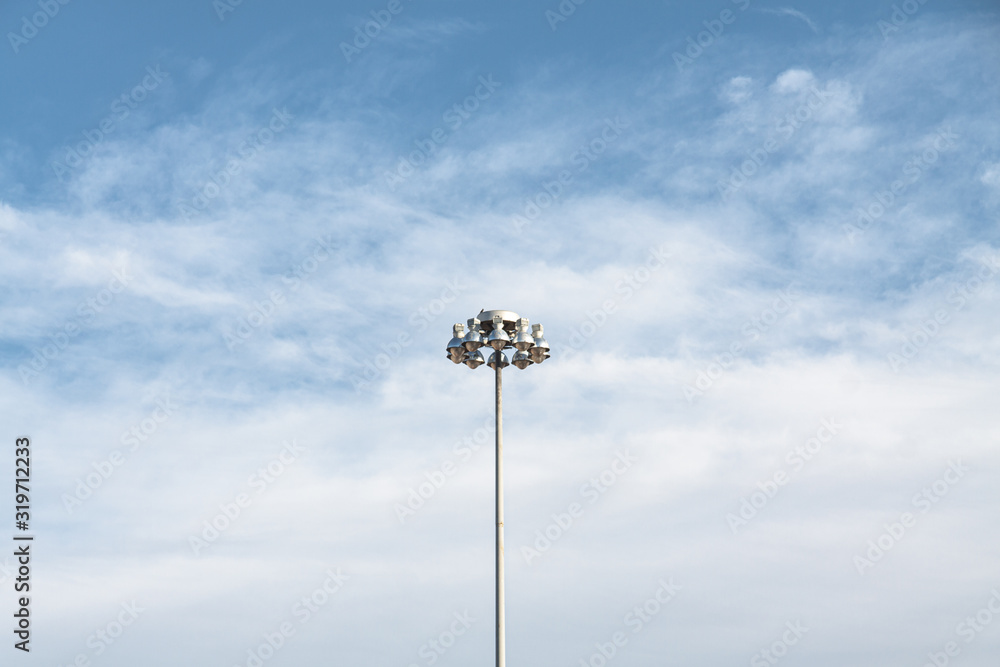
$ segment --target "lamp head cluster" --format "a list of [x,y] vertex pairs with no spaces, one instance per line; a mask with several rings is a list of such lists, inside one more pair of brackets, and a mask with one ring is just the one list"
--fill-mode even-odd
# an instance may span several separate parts
[[[453,337],[447,346],[448,357],[455,364],[463,363],[474,369],[485,363],[493,369],[504,368],[510,364],[503,350],[510,347],[514,350],[512,362],[518,369],[523,369],[534,363],[541,363],[550,356],[549,346],[544,337],[542,325],[538,324],[529,327],[529,320],[509,311],[493,310],[481,312],[478,316],[468,320],[468,331],[464,324],[454,324]],[[493,348],[487,362],[480,349],[484,347]]]

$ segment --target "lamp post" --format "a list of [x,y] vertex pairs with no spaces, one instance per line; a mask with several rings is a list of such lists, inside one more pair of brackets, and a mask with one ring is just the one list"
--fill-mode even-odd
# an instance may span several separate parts
[[512,361],[518,369],[524,369],[533,364],[542,362],[550,356],[548,343],[544,339],[542,325],[536,324],[529,329],[529,320],[510,311],[492,310],[480,312],[478,316],[468,320],[468,332],[463,324],[454,324],[453,337],[447,346],[448,357],[455,364],[463,363],[474,370],[485,362],[479,349],[485,345],[494,349],[486,364],[495,370],[496,516],[496,667],[505,667],[504,580],[502,438],[502,369],[510,364],[503,350],[507,348],[515,348]]

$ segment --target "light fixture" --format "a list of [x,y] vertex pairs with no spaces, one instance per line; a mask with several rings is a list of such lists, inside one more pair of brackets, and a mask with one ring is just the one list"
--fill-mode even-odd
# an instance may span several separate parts
[[468,320],[469,331],[463,335],[464,327],[460,324],[454,324],[454,335],[447,347],[449,358],[455,363],[464,363],[473,370],[484,363],[483,354],[478,350],[485,344],[493,349],[487,363],[495,372],[496,449],[496,667],[505,667],[504,574],[503,520],[502,425],[502,369],[510,364],[503,349],[514,348],[513,365],[522,370],[533,364],[539,364],[550,357],[548,344],[543,337],[542,325],[534,325],[529,334],[529,320],[509,311],[493,310],[482,312],[476,317]]

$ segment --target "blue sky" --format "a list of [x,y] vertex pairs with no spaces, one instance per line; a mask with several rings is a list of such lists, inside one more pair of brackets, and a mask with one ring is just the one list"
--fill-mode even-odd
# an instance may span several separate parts
[[[33,437],[34,639],[17,664],[192,665],[456,665],[493,660],[491,371],[449,365],[443,352],[453,326],[486,308],[508,308],[544,325],[553,356],[544,366],[505,371],[507,659],[522,665],[922,665],[944,656],[965,667],[993,665],[1000,643],[997,416],[1000,165],[1000,7],[996,2],[694,3],[548,3],[183,1],[164,6],[15,1],[0,7],[0,275],[0,360],[5,439]],[[4,609],[13,609],[11,559],[0,557]],[[5,480],[15,474],[12,455],[0,461]]]

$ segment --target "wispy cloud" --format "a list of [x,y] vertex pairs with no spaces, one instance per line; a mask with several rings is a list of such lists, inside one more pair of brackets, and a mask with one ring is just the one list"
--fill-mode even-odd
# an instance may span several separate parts
[[819,34],[820,30],[818,26],[804,13],[796,9],[787,7],[782,7],[778,8],[759,8],[756,10],[763,13],[781,16],[790,16],[804,22],[814,33]]

